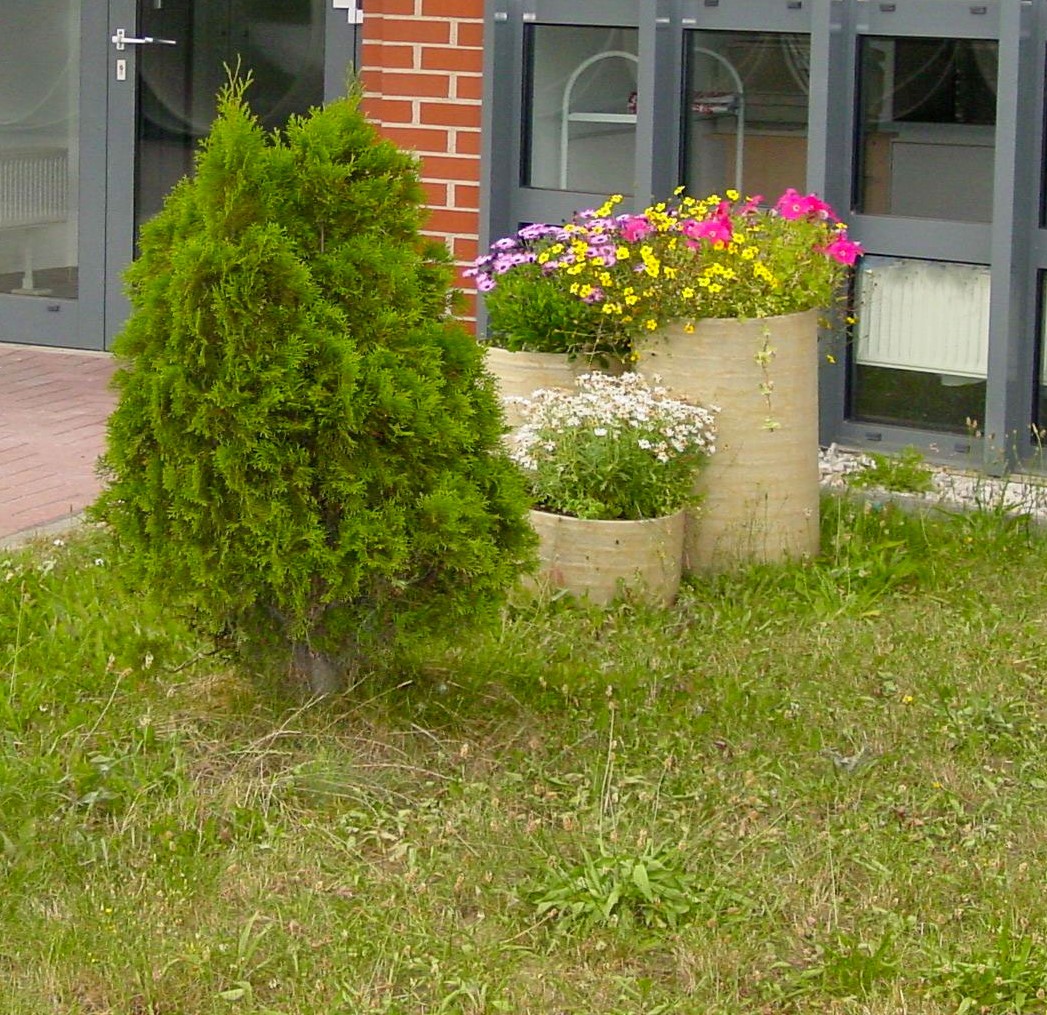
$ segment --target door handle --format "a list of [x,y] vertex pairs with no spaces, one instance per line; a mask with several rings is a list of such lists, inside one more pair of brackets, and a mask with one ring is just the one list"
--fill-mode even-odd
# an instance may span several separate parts
[[155,44],[168,45],[176,45],[178,41],[170,39],[156,38],[148,36],[139,38],[127,36],[125,29],[119,28],[111,38],[112,43],[114,44],[117,51],[124,51],[127,45],[151,45]]

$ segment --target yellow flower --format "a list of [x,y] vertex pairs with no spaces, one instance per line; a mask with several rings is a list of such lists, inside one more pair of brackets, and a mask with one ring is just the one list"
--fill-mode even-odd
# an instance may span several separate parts
[[711,283],[708,288],[710,292],[715,293],[722,291],[723,287],[720,283]]
[[690,299],[694,297],[695,293],[694,289],[689,286],[682,289],[682,297],[686,299]]
[[617,247],[616,252],[616,257],[619,259],[628,259],[631,253],[629,247],[622,245]]
[[684,333],[691,334],[695,332],[695,326],[693,322],[687,322],[684,326]]
[[737,201],[740,197],[740,193],[734,189],[729,189],[725,191],[727,199],[733,202],[733,201]]
[[648,319],[644,322],[646,330],[652,331],[657,328],[657,321],[653,319]]

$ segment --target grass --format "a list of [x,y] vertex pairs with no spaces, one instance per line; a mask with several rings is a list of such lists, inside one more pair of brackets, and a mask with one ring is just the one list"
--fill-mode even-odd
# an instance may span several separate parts
[[1047,610],[1041,589],[1047,541],[1024,524],[993,512],[941,519],[834,499],[824,506],[823,558],[805,566],[761,568],[693,583],[670,612],[626,602],[604,612],[559,601],[517,604],[498,630],[464,644],[419,644],[389,669],[334,702],[301,704],[211,655],[177,619],[128,586],[103,534],[90,532],[0,559],[0,1004],[3,1015],[225,1013],[886,1013],[1043,1012],[1047,1003],[1047,905],[1042,888],[1047,851]]

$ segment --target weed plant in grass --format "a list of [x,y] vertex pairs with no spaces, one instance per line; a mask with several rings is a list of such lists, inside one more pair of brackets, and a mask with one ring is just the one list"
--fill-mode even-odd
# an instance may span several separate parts
[[1036,577],[1047,565],[1047,544],[1025,525],[996,514],[938,518],[837,500],[825,504],[824,557],[801,567],[759,568],[693,583],[670,612],[627,601],[603,612],[560,599],[516,603],[495,632],[468,645],[421,641],[352,694],[317,704],[292,704],[210,654],[172,617],[153,611],[98,531],[0,559],[0,1011],[7,1013],[653,1013],[1041,1013],[1047,984],[1047,907],[1041,890],[1047,850],[1046,612]]

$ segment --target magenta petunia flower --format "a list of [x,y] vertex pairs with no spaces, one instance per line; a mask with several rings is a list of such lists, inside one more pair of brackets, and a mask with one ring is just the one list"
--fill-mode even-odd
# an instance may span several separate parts
[[730,243],[733,237],[733,231],[729,216],[722,215],[718,212],[714,217],[706,220],[687,219],[681,223],[680,230],[688,238],[695,241],[703,239],[713,243],[717,242]]
[[654,229],[645,215],[626,215],[619,220],[618,227],[622,237],[627,242],[636,242],[649,234]]
[[846,234],[840,234],[822,249],[824,253],[842,265],[853,266],[863,251],[860,244],[847,238]]

